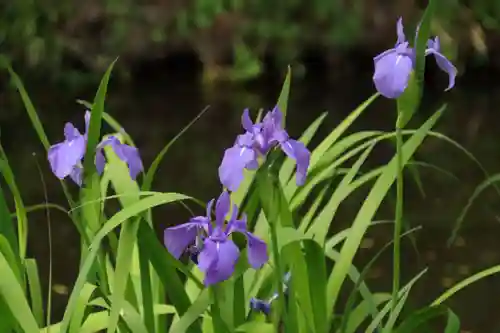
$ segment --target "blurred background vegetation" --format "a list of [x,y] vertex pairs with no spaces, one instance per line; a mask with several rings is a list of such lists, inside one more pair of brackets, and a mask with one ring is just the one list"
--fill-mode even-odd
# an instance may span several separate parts
[[[395,42],[395,23],[398,16],[403,16],[409,29],[414,27],[425,3],[417,0],[277,0],[118,0],[13,0],[0,3],[0,52],[6,54],[17,63],[17,67],[53,80],[76,84],[94,74],[100,75],[113,58],[120,56],[120,72],[125,78],[133,64],[165,58],[172,54],[191,53],[197,56],[203,67],[205,81],[219,80],[242,81],[254,78],[262,74],[262,60],[268,58],[277,65],[295,64],[296,72],[304,54],[308,52],[318,52],[328,64],[334,65],[353,50],[375,53]],[[460,64],[467,60],[483,62],[490,61],[492,66],[500,66],[500,60],[495,60],[500,38],[500,0],[441,0],[439,12],[433,27],[435,33],[440,35],[447,54]]]

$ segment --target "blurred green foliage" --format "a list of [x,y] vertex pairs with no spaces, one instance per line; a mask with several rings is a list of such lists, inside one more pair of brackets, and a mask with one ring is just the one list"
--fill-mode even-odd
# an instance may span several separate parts
[[[101,72],[116,56],[120,56],[122,64],[161,57],[178,50],[194,49],[209,72],[214,65],[233,66],[227,75],[230,79],[243,80],[260,74],[262,55],[270,54],[281,65],[295,62],[305,46],[319,47],[329,50],[361,45],[367,41],[361,37],[368,32],[366,22],[374,17],[374,9],[383,11],[388,21],[400,14],[392,8],[397,1],[376,4],[367,0],[312,0],[308,1],[294,0],[283,1],[251,0],[90,0],[83,2],[56,0],[17,0],[0,3],[0,51],[26,69],[36,69],[51,78],[67,77],[73,75],[81,76],[82,72],[70,73],[65,65],[79,61],[90,72]],[[440,16],[446,29],[453,32],[464,28],[463,21],[472,20],[486,29],[500,29],[500,1],[494,0],[442,0],[440,4]],[[221,74],[215,70],[211,77]],[[228,53],[233,60],[226,61]]]

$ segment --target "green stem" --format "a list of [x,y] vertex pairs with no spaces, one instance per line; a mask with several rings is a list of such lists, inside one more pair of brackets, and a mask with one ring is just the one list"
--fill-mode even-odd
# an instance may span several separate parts
[[397,165],[396,163],[397,171],[397,197],[395,215],[394,237],[393,258],[393,279],[392,302],[392,310],[394,310],[397,304],[400,281],[400,240],[402,223],[403,213],[403,150],[402,152],[403,145],[402,130],[400,124],[401,117],[399,115],[396,124],[396,143]]
[[277,311],[278,317],[277,323],[279,326],[279,314],[282,314],[283,321],[287,326],[287,314],[282,282],[284,274],[284,271],[282,267],[279,253],[279,249],[277,233],[278,217],[280,210],[280,205],[281,201],[273,184],[272,193],[272,202],[274,207],[273,212],[273,218],[269,222],[270,226],[271,242],[273,257],[275,267],[274,272],[277,285],[276,287],[278,292],[278,302],[279,306]]
[[226,333],[227,331],[226,327],[221,317],[220,308],[217,292],[217,285],[210,287],[210,289],[212,300],[211,310],[212,320],[213,330],[214,332]]

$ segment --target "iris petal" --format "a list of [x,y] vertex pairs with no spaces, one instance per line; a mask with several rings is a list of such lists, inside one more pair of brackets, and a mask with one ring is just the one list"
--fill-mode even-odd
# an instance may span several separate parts
[[243,179],[243,171],[246,166],[256,160],[256,154],[254,150],[246,147],[233,146],[234,147],[227,149],[224,154],[221,164],[218,170],[219,176],[221,183],[231,191],[236,191]]
[[222,242],[215,242],[208,238],[204,243],[203,249],[198,257],[200,270],[205,272],[204,284],[207,286],[226,280],[233,274],[235,266],[239,257],[239,249],[230,239]]
[[388,98],[398,98],[404,91],[408,84],[410,74],[413,68],[413,62],[410,56],[398,53],[395,49],[384,52],[384,53],[375,58],[375,72],[373,78],[373,80],[377,90],[384,96]]
[[296,161],[297,166],[296,179],[296,183],[300,186],[304,184],[306,179],[307,171],[309,166],[310,160],[310,152],[302,142],[291,139],[289,139],[281,144],[281,147],[285,154]]
[[199,217],[192,219],[188,222],[178,226],[172,227],[165,229],[164,234],[164,243],[167,249],[174,257],[178,259],[190,244],[194,242],[200,228],[204,227],[206,223],[209,223],[205,217]]

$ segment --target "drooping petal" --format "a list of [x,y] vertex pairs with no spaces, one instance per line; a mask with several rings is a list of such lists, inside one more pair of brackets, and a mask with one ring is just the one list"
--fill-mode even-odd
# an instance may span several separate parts
[[237,232],[241,233],[245,235],[247,239],[247,250],[248,261],[251,266],[256,269],[260,267],[268,261],[267,244],[262,240],[247,230],[246,225],[247,216],[243,215],[241,220],[231,219],[228,225],[227,235],[233,232]]
[[220,180],[223,185],[231,191],[236,191],[243,179],[243,169],[254,161],[256,161],[256,153],[252,148],[235,146],[234,147],[227,149],[224,154],[221,164],[218,170]]
[[375,71],[373,76],[373,80],[376,88],[383,96],[393,99],[399,97],[407,87],[410,74],[413,68],[413,63],[412,59],[409,55],[402,53],[398,53],[395,48],[387,51],[380,55],[374,58],[375,62]]
[[434,55],[437,64],[439,68],[448,74],[449,78],[449,82],[448,87],[444,90],[447,91],[454,87],[455,83],[455,79],[457,74],[457,69],[444,55],[440,53],[440,46],[439,39],[436,37],[435,41],[430,40],[427,44],[431,46],[424,52],[426,56],[430,54]]
[[206,217],[197,217],[192,219],[188,222],[183,224],[165,229],[164,234],[164,244],[169,252],[176,258],[178,259],[190,244],[194,243],[200,229],[204,227],[208,223]]
[[228,192],[227,191],[223,191],[217,200],[215,209],[216,221],[216,225],[222,228],[224,224],[225,218],[225,217],[228,213],[230,209],[230,196]]
[[199,267],[205,274],[204,284],[207,286],[226,280],[233,274],[235,266],[239,257],[239,249],[230,239],[222,242],[215,242],[209,238],[207,238],[204,243],[203,249],[198,257]]
[[72,123],[69,122],[65,124],[64,131],[64,135],[66,140],[69,141],[76,139],[76,138],[81,136],[80,132],[78,130]]
[[70,178],[79,186],[81,186],[83,181],[83,168],[79,166],[75,166],[77,167],[74,167],[70,174]]
[[249,132],[252,132],[253,128],[253,122],[250,117],[249,113],[249,109],[248,108],[243,111],[241,122],[242,120],[242,125],[245,130]]
[[52,171],[58,178],[63,179],[70,174],[74,167],[80,163],[83,157],[85,152],[86,144],[84,137],[80,136],[70,141],[65,141],[61,143],[54,145],[49,148],[48,155],[48,159],[51,166]]
[[99,144],[99,147],[103,147],[107,145],[111,145],[115,153],[119,159],[126,163],[129,169],[129,173],[132,179],[135,180],[137,176],[143,169],[143,165],[137,148],[121,143],[119,139],[113,136],[112,136]]
[[296,160],[297,167],[296,178],[296,183],[300,186],[304,184],[305,182],[310,161],[310,152],[302,142],[291,139],[289,139],[286,141],[281,143],[281,147],[285,154],[291,158]]
[[248,250],[247,255],[249,264],[255,269],[259,268],[265,264],[269,260],[267,249],[267,244],[262,240],[246,230],[245,234],[247,238],[247,246]]
[[103,173],[105,166],[106,161],[102,148],[99,148],[99,146],[96,150],[95,161],[96,169],[99,175],[100,175]]
[[402,17],[400,17],[397,22],[397,41],[396,46],[398,45],[406,42],[406,36],[405,38],[404,28],[403,24]]

